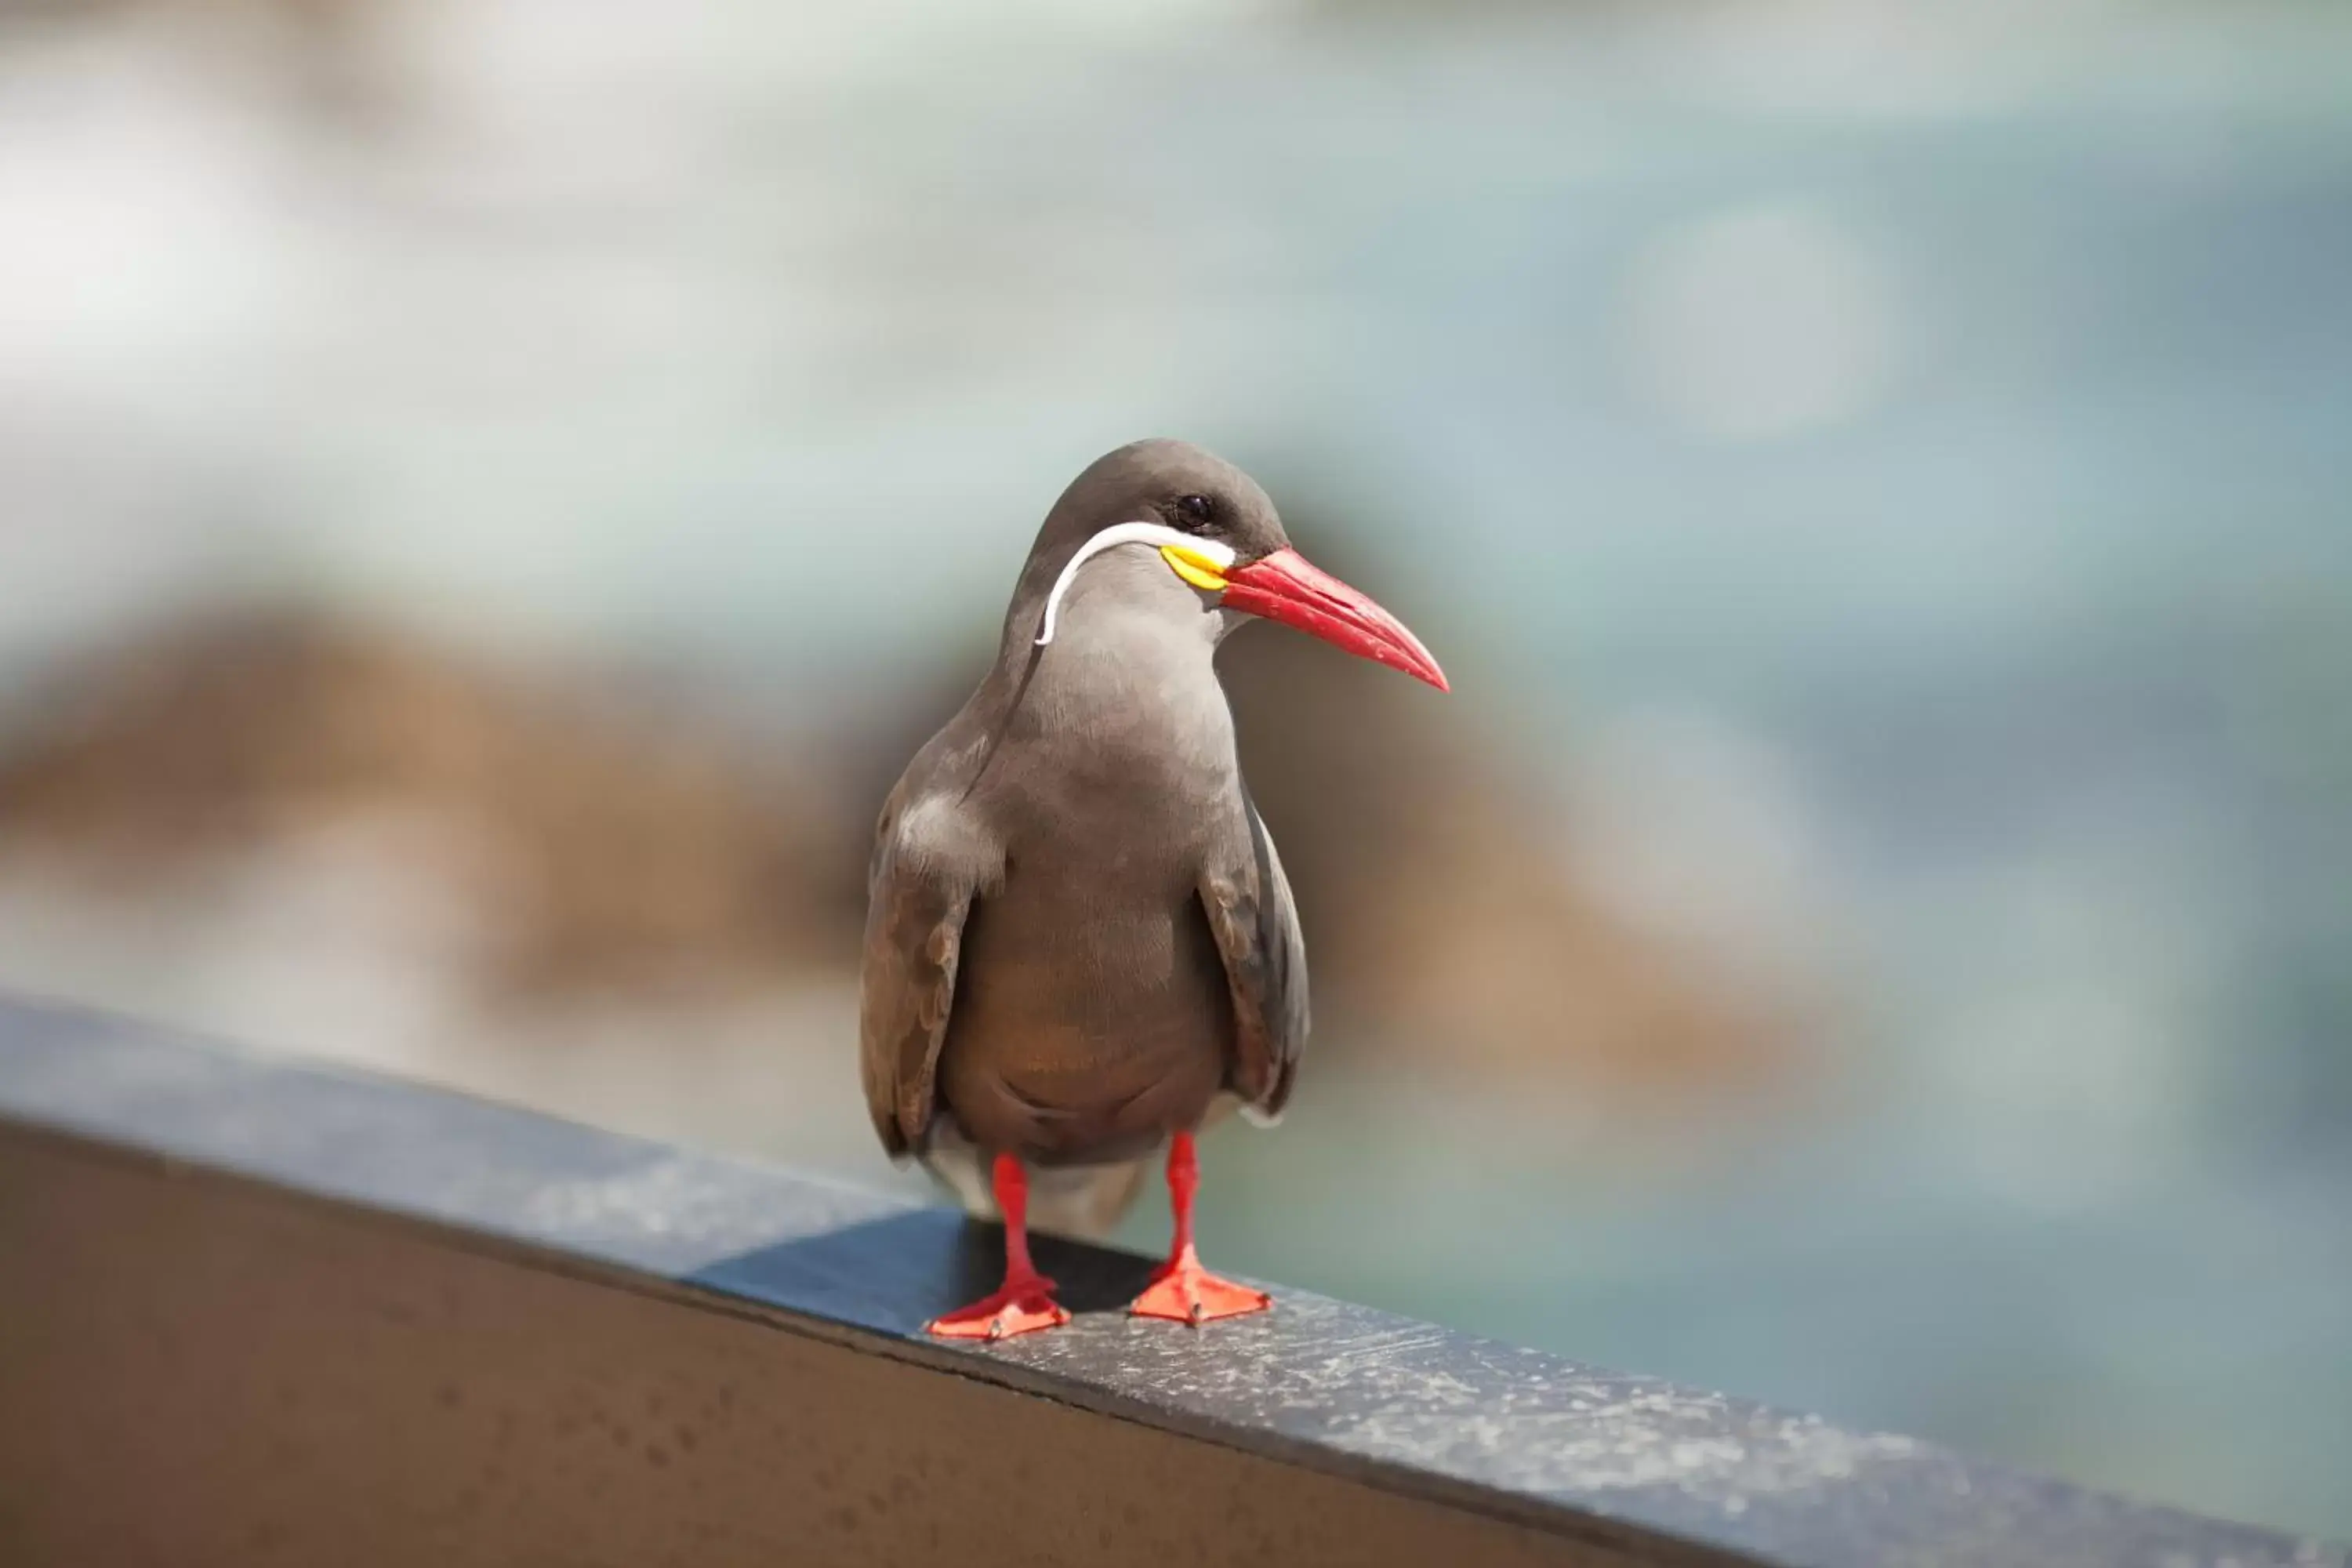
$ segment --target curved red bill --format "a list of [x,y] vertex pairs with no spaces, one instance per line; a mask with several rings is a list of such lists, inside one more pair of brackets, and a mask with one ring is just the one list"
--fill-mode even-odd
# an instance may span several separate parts
[[1356,655],[1413,676],[1445,692],[1451,689],[1437,661],[1407,627],[1370,598],[1316,567],[1295,550],[1286,549],[1226,572],[1223,605],[1294,626]]

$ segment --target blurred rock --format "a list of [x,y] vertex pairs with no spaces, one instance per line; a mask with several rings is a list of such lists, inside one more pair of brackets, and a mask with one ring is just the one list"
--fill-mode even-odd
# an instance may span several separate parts
[[171,627],[60,671],[0,755],[0,862],[33,856],[126,893],[201,873],[350,819],[387,818],[420,826],[476,904],[472,916],[489,939],[488,986],[518,999],[621,992],[749,972],[769,976],[835,970],[854,962],[858,858],[839,847],[842,814],[806,776],[656,705],[574,681],[525,675],[377,629],[300,613],[263,610],[220,614]]
[[[974,647],[936,691],[845,721],[819,745],[755,745],[741,722],[639,690],[615,673],[529,674],[385,630],[297,612],[251,609],[184,622],[63,669],[0,753],[0,869],[31,861],[133,900],[361,825],[397,825],[360,840],[452,888],[480,956],[471,983],[509,1009],[629,1004],[686,985],[741,992],[854,976],[871,816],[905,760],[961,700],[986,657]],[[1475,710],[1306,639],[1267,628],[1239,637],[1225,655],[1252,784],[1286,857],[1313,948],[1319,1053],[1431,1064],[1460,1078],[1567,1078],[1625,1100],[1752,1089],[1791,1066],[1786,1018],[1751,993],[1719,983],[1700,961],[1626,927],[1587,894],[1564,859],[1555,810],[1477,723]]]
[[1700,958],[1630,927],[1580,885],[1567,858],[1559,808],[1461,705],[1302,637],[1255,630],[1236,638],[1224,658],[1254,794],[1282,848],[1312,946],[1318,1012],[1328,1034],[1362,1038],[1379,1049],[1433,1057],[1448,1071],[1581,1078],[1622,1095],[1686,1094],[1755,1088],[1792,1068],[1790,1021],[1774,1003],[1718,979]]

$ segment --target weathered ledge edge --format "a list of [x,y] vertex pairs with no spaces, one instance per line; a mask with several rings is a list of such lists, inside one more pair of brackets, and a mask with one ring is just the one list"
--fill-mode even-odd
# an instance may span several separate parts
[[2087,1491],[1893,1436],[1848,1432],[1819,1421],[1466,1336],[1294,1290],[1275,1313],[1197,1336],[1102,1310],[1139,1277],[1140,1259],[1062,1245],[1046,1260],[1083,1314],[1070,1329],[981,1349],[944,1345],[920,1336],[919,1323],[989,1279],[994,1244],[955,1215],[830,1183],[602,1131],[436,1089],[323,1070],[79,1009],[0,997],[0,1124],[143,1160],[209,1168],[327,1203],[432,1226],[467,1244],[527,1251],[555,1266],[630,1279],[862,1349],[1653,1558],[1759,1562],[1822,1568],[1905,1563],[2352,1565],[2346,1549]]

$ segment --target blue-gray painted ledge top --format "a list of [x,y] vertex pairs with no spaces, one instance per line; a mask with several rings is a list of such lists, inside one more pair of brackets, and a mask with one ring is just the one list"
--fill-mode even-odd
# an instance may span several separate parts
[[1820,1420],[1514,1348],[1294,1290],[1281,1293],[1276,1311],[1195,1333],[1108,1310],[1132,1291],[1149,1260],[1045,1239],[1040,1258],[1080,1318],[1067,1329],[986,1346],[940,1344],[919,1331],[925,1319],[993,1284],[994,1238],[952,1213],[763,1167],[632,1139],[431,1089],[323,1070],[87,1011],[0,998],[0,1121],[70,1136],[730,1298],[807,1331],[1207,1439],[1655,1555],[1835,1568],[1971,1564],[2352,1568],[2346,1549],[2086,1491],[1895,1436],[1845,1431]]

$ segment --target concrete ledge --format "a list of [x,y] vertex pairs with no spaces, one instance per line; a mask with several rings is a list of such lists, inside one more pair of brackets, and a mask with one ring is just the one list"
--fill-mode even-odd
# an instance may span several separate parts
[[2116,1500],[1936,1449],[1493,1343],[1295,1291],[1272,1314],[1199,1334],[1118,1314],[1149,1264],[1113,1251],[1045,1244],[1079,1321],[1066,1331],[977,1348],[929,1342],[919,1323],[994,1283],[995,1236],[949,1213],[429,1090],[300,1068],[89,1013],[0,1001],[0,1559],[14,1563],[1609,1563],[2347,1565],[2344,1550]]

